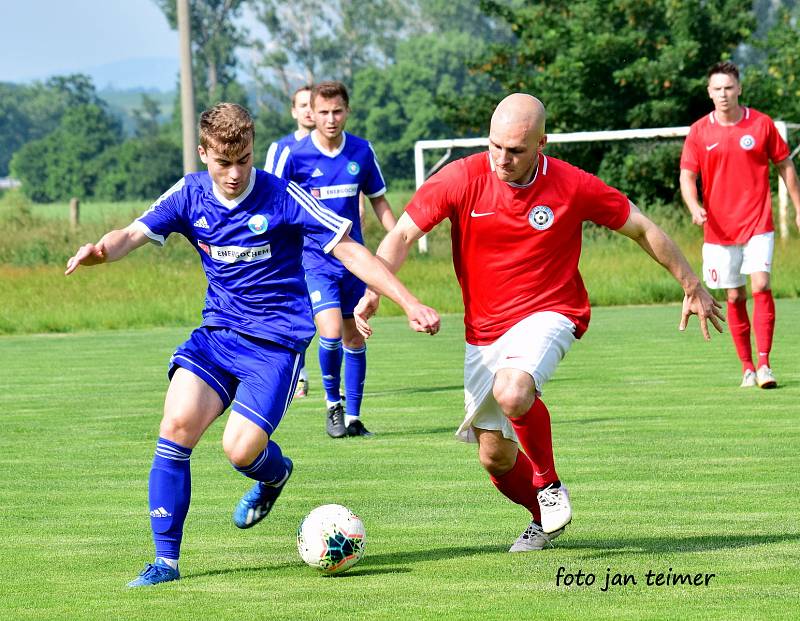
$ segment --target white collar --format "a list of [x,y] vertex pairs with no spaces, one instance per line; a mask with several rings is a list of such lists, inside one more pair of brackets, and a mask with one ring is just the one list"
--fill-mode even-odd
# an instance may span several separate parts
[[216,199],[223,205],[229,209],[233,209],[242,203],[249,195],[252,191],[255,183],[256,175],[256,171],[254,167],[251,168],[250,180],[246,189],[238,196],[233,199],[228,199],[224,197],[221,191],[213,181],[212,182],[213,193]]
[[334,158],[342,152],[346,143],[347,133],[343,131],[342,134],[342,142],[333,152],[326,149],[319,143],[317,130],[315,129],[310,134],[312,142],[322,155],[324,155],[330,158]]

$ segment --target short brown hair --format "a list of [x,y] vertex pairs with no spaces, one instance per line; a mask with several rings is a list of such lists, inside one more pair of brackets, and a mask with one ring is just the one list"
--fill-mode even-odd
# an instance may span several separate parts
[[200,143],[204,149],[212,148],[226,155],[234,155],[239,153],[254,139],[255,129],[253,120],[249,112],[239,104],[222,102],[201,113],[199,125],[199,135]]
[[732,76],[738,81],[740,82],[739,71],[736,65],[729,61],[723,61],[717,63],[710,67],[707,73],[707,78],[710,79],[712,75],[719,74],[724,74]]
[[291,99],[292,107],[293,109],[296,104],[296,97],[300,92],[309,91],[309,92],[313,91],[313,85],[307,84],[296,89],[293,94]]
[[343,83],[336,81],[323,81],[314,86],[311,93],[311,106],[314,107],[314,102],[317,97],[321,97],[325,99],[332,99],[340,96],[344,102],[346,107],[349,107],[349,96],[346,88]]

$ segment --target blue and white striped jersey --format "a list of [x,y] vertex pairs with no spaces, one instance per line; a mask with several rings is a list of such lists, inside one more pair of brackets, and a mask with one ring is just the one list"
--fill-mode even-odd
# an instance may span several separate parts
[[350,229],[352,223],[326,208],[297,185],[254,168],[247,188],[237,199],[229,200],[223,197],[206,172],[188,174],[165,193],[136,221],[136,225],[155,243],[162,245],[170,233],[181,233],[198,250],[208,283],[202,325],[227,327],[245,334],[266,339],[298,351],[304,351],[315,333],[301,259],[304,241],[317,247],[321,253],[328,253]]
[[292,132],[276,141],[271,144],[267,152],[264,168],[265,171],[281,177],[290,148],[299,141],[295,137],[296,132]]
[[[344,132],[342,143],[336,151],[332,153],[320,148],[315,131],[290,148],[281,177],[296,182],[327,207],[353,223],[350,235],[356,242],[363,243],[359,214],[359,193],[363,192],[368,197],[373,198],[386,193],[386,186],[375,154],[370,143],[366,140]],[[322,252],[319,246],[307,240],[304,247],[304,265],[307,270],[322,271],[338,276],[343,275],[346,269],[337,259]]]

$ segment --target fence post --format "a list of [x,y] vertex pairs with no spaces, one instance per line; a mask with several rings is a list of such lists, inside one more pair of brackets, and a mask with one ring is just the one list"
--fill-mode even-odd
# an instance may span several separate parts
[[69,215],[70,225],[73,230],[78,228],[80,218],[79,214],[80,210],[80,206],[79,199],[75,197],[70,199],[69,208]]

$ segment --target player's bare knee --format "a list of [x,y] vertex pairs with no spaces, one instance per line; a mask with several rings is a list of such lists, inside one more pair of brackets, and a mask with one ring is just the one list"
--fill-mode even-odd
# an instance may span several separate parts
[[243,468],[252,464],[263,450],[264,447],[245,442],[240,440],[236,441],[223,437],[223,449],[227,457],[233,466]]
[[196,417],[185,411],[178,411],[174,412],[165,412],[161,422],[159,432],[160,436],[164,438],[188,447],[193,447],[196,439],[202,431],[198,426],[198,422]]
[[493,389],[493,396],[506,417],[516,417],[521,416],[531,408],[535,395],[515,385],[508,383],[496,383]]
[[516,451],[511,451],[500,445],[492,444],[490,445],[481,445],[479,452],[479,460],[484,469],[490,474],[494,476],[501,476],[512,469],[516,460]]

